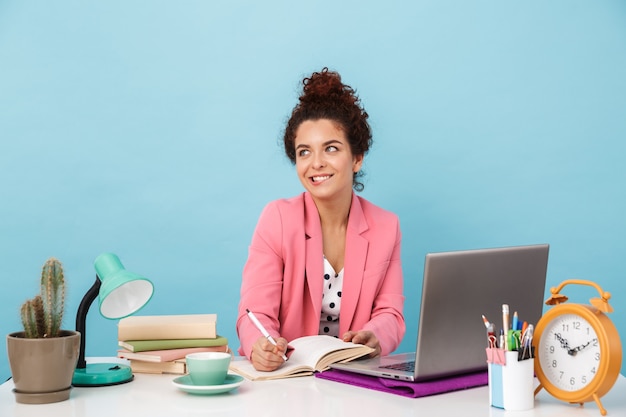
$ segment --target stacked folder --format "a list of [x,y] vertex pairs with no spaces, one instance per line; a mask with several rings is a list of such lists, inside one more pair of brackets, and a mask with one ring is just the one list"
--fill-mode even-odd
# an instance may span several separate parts
[[186,370],[185,356],[190,353],[209,351],[230,352],[227,339],[217,334],[217,314],[192,314],[190,315],[162,315],[130,316],[120,320],[118,327],[118,343],[121,348],[118,352],[118,357],[128,359],[133,372],[140,373],[162,373],[185,374]]

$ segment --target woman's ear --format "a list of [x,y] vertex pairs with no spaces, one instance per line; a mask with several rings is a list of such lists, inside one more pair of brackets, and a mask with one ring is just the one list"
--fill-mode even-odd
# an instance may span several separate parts
[[355,155],[353,158],[353,172],[355,173],[359,172],[362,166],[364,155],[360,154],[362,155]]

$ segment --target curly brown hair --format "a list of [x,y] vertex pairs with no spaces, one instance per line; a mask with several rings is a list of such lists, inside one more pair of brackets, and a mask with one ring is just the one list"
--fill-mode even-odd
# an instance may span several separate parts
[[[327,119],[338,123],[346,135],[352,154],[358,156],[365,156],[372,144],[372,136],[370,127],[367,120],[369,116],[363,108],[355,90],[341,81],[340,75],[323,67],[322,72],[316,72],[302,81],[303,89],[299,99],[299,103],[295,106],[287,123],[284,134],[284,151],[292,163],[296,163],[295,138],[297,130],[302,123],[309,120]],[[353,176],[353,188],[357,191],[363,191],[364,185],[358,180],[363,174],[361,170]]]

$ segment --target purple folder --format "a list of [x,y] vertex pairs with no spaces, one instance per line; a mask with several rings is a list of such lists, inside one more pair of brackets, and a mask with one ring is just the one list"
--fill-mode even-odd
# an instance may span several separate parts
[[413,382],[388,379],[354,373],[340,370],[331,369],[314,375],[318,378],[339,382],[408,397],[415,398],[433,395],[487,385],[488,383],[488,376],[487,372],[482,372],[428,381],[422,382]]

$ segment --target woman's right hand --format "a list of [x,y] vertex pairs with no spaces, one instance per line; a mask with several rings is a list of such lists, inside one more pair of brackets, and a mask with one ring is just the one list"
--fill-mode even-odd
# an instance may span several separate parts
[[252,348],[251,361],[255,369],[259,371],[271,371],[275,370],[284,363],[283,356],[286,352],[288,343],[286,339],[280,337],[276,339],[277,346],[275,346],[266,338],[262,336],[257,339]]

